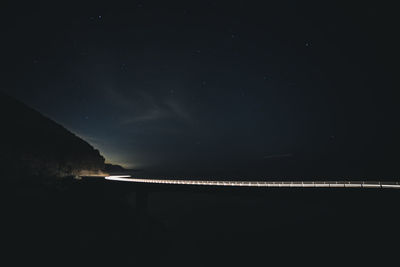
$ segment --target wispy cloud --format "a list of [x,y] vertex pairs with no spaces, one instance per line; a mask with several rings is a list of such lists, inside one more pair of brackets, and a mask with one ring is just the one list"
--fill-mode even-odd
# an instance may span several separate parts
[[176,119],[188,123],[192,123],[192,117],[187,109],[182,103],[182,102],[175,98],[165,98],[156,97],[143,91],[136,92],[132,95],[125,95],[113,89],[108,89],[106,92],[106,96],[112,104],[117,106],[122,109],[123,115],[119,121],[122,125],[126,125],[141,122],[149,122],[166,119]]
[[293,157],[293,154],[292,153],[289,153],[285,154],[280,154],[268,155],[264,156],[264,159],[271,159],[284,158]]
[[128,116],[124,118],[122,118],[120,122],[123,124],[129,124],[139,122],[143,122],[157,120],[166,117],[166,115],[162,110],[158,109],[152,109],[150,110],[149,110],[145,113],[140,114],[136,114],[132,116]]
[[190,114],[182,105],[175,101],[169,100],[170,101],[166,101],[166,104],[169,109],[170,112],[177,117],[184,120],[188,122],[192,122],[192,118]]

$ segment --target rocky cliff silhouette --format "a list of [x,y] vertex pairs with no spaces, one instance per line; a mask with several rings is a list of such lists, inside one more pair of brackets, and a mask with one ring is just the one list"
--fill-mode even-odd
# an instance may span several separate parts
[[12,178],[21,178],[33,176],[44,177],[59,177],[74,176],[84,173],[96,173],[104,170],[104,158],[97,149],[93,148],[90,144],[80,138],[60,125],[19,101],[11,97],[0,92],[0,116],[2,136],[0,143],[1,148],[0,167],[5,177]]

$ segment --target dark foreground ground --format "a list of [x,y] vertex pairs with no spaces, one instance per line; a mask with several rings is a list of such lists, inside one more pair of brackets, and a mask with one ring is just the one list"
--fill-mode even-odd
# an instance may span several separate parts
[[[304,266],[363,266],[371,263],[378,266],[393,266],[398,258],[400,241],[399,226],[400,221],[399,210],[400,190],[378,189],[232,189],[167,186],[139,187],[134,184],[99,180],[66,180],[59,184],[49,186],[5,183],[1,188],[2,199],[1,220],[2,261],[11,260],[14,264],[33,265],[39,264],[79,266],[95,265],[118,266],[273,266],[279,265]],[[137,210],[135,193],[150,189],[147,210]]]

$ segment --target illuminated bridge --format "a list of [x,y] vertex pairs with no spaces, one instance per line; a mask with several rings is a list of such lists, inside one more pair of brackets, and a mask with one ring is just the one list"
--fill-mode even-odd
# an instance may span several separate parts
[[119,181],[148,184],[158,184],[181,185],[215,186],[236,187],[251,187],[292,188],[391,188],[400,189],[400,182],[396,182],[352,181],[226,181],[204,180],[156,179],[138,178],[134,178],[129,175],[118,175],[110,176],[105,177],[106,180],[115,181]]
[[[136,196],[136,211],[143,214],[147,213],[147,205],[149,196],[152,192],[165,191],[189,191],[194,190],[196,186],[200,191],[204,190],[207,192],[214,191],[216,188],[221,187],[221,192],[241,192],[246,194],[253,190],[248,191],[246,188],[251,189],[260,189],[256,192],[265,191],[261,189],[285,188],[289,189],[304,188],[309,188],[332,189],[334,188],[346,190],[355,189],[365,190],[378,189],[386,190],[395,189],[400,189],[400,183],[396,181],[309,181],[242,181],[216,180],[184,179],[160,178],[156,179],[152,178],[136,178],[129,175],[110,175],[102,178],[106,185],[109,182],[130,182],[134,187],[124,186],[121,188],[130,192],[134,191]],[[107,185],[107,191],[111,189]]]

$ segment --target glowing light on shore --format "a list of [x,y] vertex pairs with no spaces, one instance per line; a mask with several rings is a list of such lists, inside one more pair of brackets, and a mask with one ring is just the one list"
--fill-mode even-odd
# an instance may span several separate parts
[[95,177],[102,177],[106,175],[108,175],[108,174],[102,171],[85,170],[81,170],[80,172],[79,170],[78,176]]
[[119,181],[139,183],[158,184],[183,185],[191,185],[214,186],[253,187],[276,187],[299,188],[393,188],[400,189],[400,184],[397,182],[381,182],[359,181],[227,181],[193,180],[164,179],[155,179],[133,178],[129,175],[121,175],[119,176],[108,176],[104,179],[115,181]]

